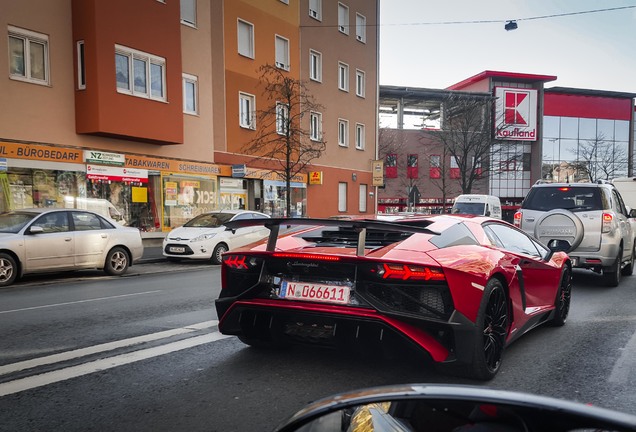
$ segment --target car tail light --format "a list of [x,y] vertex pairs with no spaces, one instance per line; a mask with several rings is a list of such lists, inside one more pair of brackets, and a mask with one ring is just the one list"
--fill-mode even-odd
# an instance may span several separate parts
[[611,231],[612,226],[613,216],[609,213],[603,213],[602,218],[602,233],[607,233]]
[[340,261],[340,257],[327,255],[314,254],[292,253],[275,253],[271,255],[276,258],[285,258],[302,259],[324,261]]
[[513,218],[513,223],[515,227],[521,228],[522,220],[522,212],[520,211],[516,211]]
[[377,266],[377,275],[385,279],[414,280],[426,280],[443,281],[445,278],[443,271],[439,268],[424,266],[388,263],[384,263]]
[[258,266],[262,260],[258,258],[244,255],[238,255],[232,254],[230,255],[225,255],[223,258],[223,264],[229,268],[236,270],[247,270],[252,269]]

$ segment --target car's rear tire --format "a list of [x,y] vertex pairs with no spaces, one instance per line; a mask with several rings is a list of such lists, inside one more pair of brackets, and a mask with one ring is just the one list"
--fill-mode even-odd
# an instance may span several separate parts
[[630,260],[628,264],[623,268],[621,272],[623,276],[629,276],[633,275],[634,269],[634,264],[636,252],[636,241],[635,239]]
[[571,299],[572,280],[571,269],[566,266],[563,270],[555,302],[555,308],[554,315],[549,324],[556,327],[565,325],[569,312]]
[[222,254],[228,251],[229,250],[228,246],[224,243],[220,243],[215,246],[215,247],[212,254],[211,259],[214,264],[221,264],[222,260]]
[[16,280],[18,272],[18,267],[15,260],[11,255],[4,253],[0,253],[0,287],[2,287],[10,285]]
[[107,274],[116,276],[124,274],[127,270],[129,266],[130,259],[127,252],[123,248],[119,247],[114,247],[108,252],[104,266],[104,270]]
[[483,380],[493,379],[499,370],[503,356],[509,327],[508,300],[502,283],[494,277],[486,284],[477,317],[476,326],[477,330],[475,343],[471,376],[476,379]]
[[603,278],[605,285],[611,287],[615,287],[619,285],[621,278],[621,269],[622,251],[622,247],[620,247],[617,256],[614,262],[611,267],[603,269]]

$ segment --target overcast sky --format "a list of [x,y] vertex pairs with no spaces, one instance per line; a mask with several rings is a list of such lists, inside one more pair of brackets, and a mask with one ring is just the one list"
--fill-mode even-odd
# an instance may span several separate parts
[[[546,83],[546,87],[560,86],[636,93],[636,0],[436,0],[381,0],[380,33],[380,84],[432,88],[444,88],[486,70],[551,75],[558,76],[556,81]],[[621,7],[635,6],[629,9],[533,19],[539,17]],[[509,32],[504,29],[505,21],[517,19],[518,29]],[[462,24],[429,24],[458,21]],[[498,21],[493,23],[468,23],[476,21]]]

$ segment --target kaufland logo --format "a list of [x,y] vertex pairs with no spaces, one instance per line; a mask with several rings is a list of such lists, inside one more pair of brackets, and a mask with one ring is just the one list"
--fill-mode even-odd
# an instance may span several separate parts
[[515,140],[523,140],[532,141],[536,140],[537,131],[536,122],[537,98],[537,90],[533,89],[525,89],[497,87],[495,93],[497,99],[496,105],[495,134],[496,139]]

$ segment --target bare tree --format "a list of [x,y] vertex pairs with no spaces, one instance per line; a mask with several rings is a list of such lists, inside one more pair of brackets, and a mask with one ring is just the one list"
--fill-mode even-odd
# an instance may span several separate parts
[[469,194],[477,181],[487,176],[491,166],[490,162],[493,157],[493,152],[502,146],[493,146],[492,133],[494,96],[486,95],[451,94],[442,102],[442,118],[441,129],[436,131],[427,130],[423,132],[432,136],[453,159],[456,164],[459,173],[458,182],[462,193]]
[[577,149],[570,150],[577,159],[573,162],[569,162],[569,167],[578,172],[581,177],[587,177],[590,181],[594,181],[602,179],[609,180],[626,172],[628,160],[627,150],[623,147],[615,146],[613,142],[606,140],[604,134],[600,133],[593,139],[580,143]]
[[[257,127],[256,136],[242,147],[243,154],[253,155],[253,160],[261,161],[270,168],[271,173],[281,173],[286,185],[286,216],[291,215],[291,183],[295,176],[306,171],[308,165],[323,154],[326,149],[326,143],[316,129],[312,138],[311,112],[321,112],[323,107],[317,103],[303,81],[292,78],[289,74],[273,65],[265,64],[259,68],[261,85],[265,108],[254,112]],[[313,125],[319,129],[321,125]]]
[[446,214],[447,198],[457,195],[458,183],[450,178],[450,166],[444,163],[444,161],[449,159],[450,153],[446,146],[442,146],[438,149],[426,154],[429,159],[431,166],[431,170],[437,171],[430,177],[430,183],[441,192],[442,206],[442,212]]

